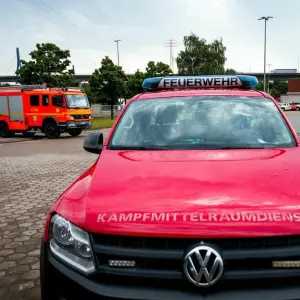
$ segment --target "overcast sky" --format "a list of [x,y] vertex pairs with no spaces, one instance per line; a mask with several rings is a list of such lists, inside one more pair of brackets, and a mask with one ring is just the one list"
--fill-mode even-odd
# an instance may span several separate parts
[[226,54],[227,58],[226,66],[241,72],[263,72],[264,22],[256,20],[262,16],[274,16],[267,24],[267,63],[272,64],[271,69],[280,68],[298,68],[298,58],[300,58],[300,20],[299,16],[300,8],[300,0],[138,0],[0,0],[0,34],[1,38],[0,57],[0,75],[14,74],[16,67],[16,47],[20,48],[21,58],[27,60],[29,52],[34,49],[37,42],[53,42],[63,49],[69,49],[71,53],[71,59],[77,74],[91,73],[99,65],[102,58],[108,54],[117,64],[117,55],[115,39],[121,39],[120,46],[120,64],[127,73],[132,73],[137,69],[144,70],[146,65],[149,60],[169,62],[169,48],[164,46],[167,40],[172,39],[176,41],[177,45],[174,49],[174,56],[183,48],[183,37],[193,32],[210,42],[217,38],[222,38],[227,50]]

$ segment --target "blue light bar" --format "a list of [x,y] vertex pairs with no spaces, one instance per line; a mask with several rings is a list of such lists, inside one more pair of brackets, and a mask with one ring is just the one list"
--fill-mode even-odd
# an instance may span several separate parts
[[159,77],[149,78],[145,79],[143,83],[142,88],[148,90],[159,89],[163,90],[168,89],[182,89],[193,88],[191,89],[200,88],[243,88],[250,89],[258,85],[258,81],[255,76],[241,75],[196,75],[194,76],[175,76]]

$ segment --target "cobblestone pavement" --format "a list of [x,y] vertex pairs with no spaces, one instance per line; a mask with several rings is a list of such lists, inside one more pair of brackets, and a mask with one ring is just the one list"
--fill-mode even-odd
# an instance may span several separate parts
[[[0,299],[9,300],[36,300],[40,300],[39,279],[39,250],[46,214],[53,203],[66,188],[80,175],[95,162],[97,155],[85,152],[82,147],[83,143],[83,136],[75,137],[63,137],[57,140],[20,138],[22,142],[3,143],[0,139]],[[102,130],[106,136],[109,130]],[[10,139],[16,141],[17,137]]]
[[[66,188],[96,160],[97,156],[86,152],[82,148],[84,135],[74,138],[64,134],[59,140],[49,140],[40,135],[30,139],[19,136],[9,139],[0,139],[0,300],[40,300],[39,281],[39,250],[46,214],[53,203]],[[286,112],[297,132],[300,132],[300,112]],[[102,130],[106,137],[109,130]]]

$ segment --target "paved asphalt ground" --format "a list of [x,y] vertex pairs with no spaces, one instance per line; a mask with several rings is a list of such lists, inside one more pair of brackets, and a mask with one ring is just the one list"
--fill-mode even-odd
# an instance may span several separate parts
[[[81,174],[96,161],[97,156],[84,151],[82,147],[84,135],[74,138],[64,134],[59,140],[49,140],[40,135],[32,139],[25,138],[21,136],[8,139],[0,139],[0,299],[7,300],[40,300],[39,283],[39,250],[46,214],[53,203],[62,192]],[[300,112],[286,112],[296,131],[300,133]],[[109,130],[103,130],[106,137]]]

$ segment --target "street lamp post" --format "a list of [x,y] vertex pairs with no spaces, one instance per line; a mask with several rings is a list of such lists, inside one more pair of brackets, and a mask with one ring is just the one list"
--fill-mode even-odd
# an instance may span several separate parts
[[268,74],[269,74],[268,79],[268,93],[270,93],[270,80],[271,68],[272,64],[268,64],[269,69]]
[[118,63],[118,67],[119,65],[119,42],[122,40],[115,40],[114,42],[118,43],[117,44],[117,53]]
[[271,16],[267,16],[269,17],[262,17],[257,20],[263,20],[265,21],[265,25],[264,42],[264,92],[266,92],[266,32],[267,34],[266,25],[268,20],[274,18]]

